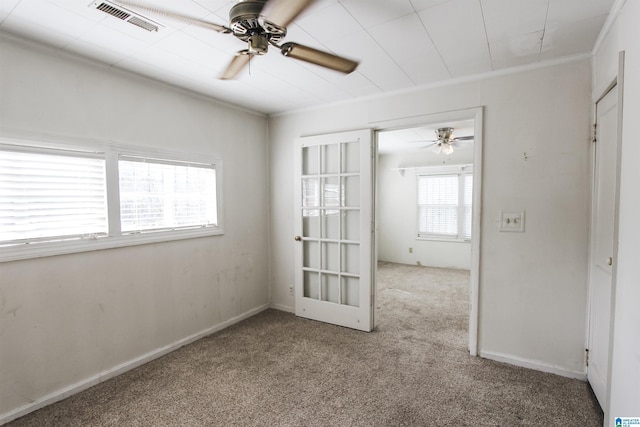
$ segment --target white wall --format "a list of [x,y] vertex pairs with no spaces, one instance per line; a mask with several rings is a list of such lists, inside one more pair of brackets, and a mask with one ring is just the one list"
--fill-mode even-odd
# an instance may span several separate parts
[[0,423],[71,388],[97,379],[103,374],[197,334],[211,330],[266,307],[269,301],[267,251],[268,205],[267,120],[264,116],[243,111],[155,82],[86,61],[58,54],[53,51],[0,34],[0,127],[27,133],[42,133],[99,139],[105,141],[220,157],[224,163],[225,235],[12,262],[0,263]]
[[[467,242],[453,242],[417,239],[417,179],[415,166],[438,166],[456,164],[473,164],[472,150],[454,152],[452,156],[437,155],[424,150],[385,154],[379,155],[377,172],[378,184],[377,194],[378,198],[377,222],[378,226],[378,260],[398,263],[448,268],[469,269],[471,262],[471,244]],[[394,168],[409,167],[401,174]],[[461,160],[455,157],[458,152],[465,155]]]
[[594,60],[595,77],[593,95],[595,100],[617,75],[618,52],[625,51],[623,118],[619,215],[619,234],[617,268],[617,281],[615,287],[614,327],[612,336],[613,348],[611,359],[611,369],[609,411],[605,416],[605,425],[614,425],[614,417],[640,417],[640,265],[638,258],[640,251],[640,169],[638,165],[640,156],[640,63],[640,1],[626,1],[612,28],[596,53]]
[[[481,236],[479,349],[481,354],[572,376],[584,377],[584,348],[588,231],[591,69],[588,58],[574,62],[435,88],[416,89],[408,92],[273,117],[270,122],[271,166],[271,287],[273,305],[284,308],[293,307],[293,297],[288,294],[288,286],[293,283],[293,140],[298,136],[351,129],[376,127],[378,122],[443,112],[484,106],[483,179]],[[501,210],[526,210],[526,233],[499,233],[496,222]]]

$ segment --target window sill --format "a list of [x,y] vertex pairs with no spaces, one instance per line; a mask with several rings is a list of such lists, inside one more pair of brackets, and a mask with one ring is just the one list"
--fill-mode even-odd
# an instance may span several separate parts
[[433,236],[418,236],[415,240],[422,241],[447,242],[452,243],[471,243],[471,239],[464,239],[452,238]]
[[147,244],[212,236],[224,234],[224,229],[216,227],[200,228],[177,230],[149,232],[119,236],[107,236],[94,239],[77,239],[65,241],[29,243],[0,247],[0,262],[6,262],[77,253]]

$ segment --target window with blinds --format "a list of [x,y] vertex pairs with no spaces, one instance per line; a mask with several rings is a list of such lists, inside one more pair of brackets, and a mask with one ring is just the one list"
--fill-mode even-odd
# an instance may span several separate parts
[[19,151],[0,149],[0,243],[17,243],[29,241],[55,240],[106,235],[108,231],[105,164],[104,156],[66,151],[34,150]]
[[216,178],[215,169],[210,165],[193,164],[128,157],[121,157],[119,164],[120,208],[121,230],[127,232],[160,229],[175,229],[184,227],[217,225],[216,186]]
[[468,173],[457,173],[453,174],[418,174],[418,237],[458,240],[470,240],[471,236],[472,212],[472,175]]
[[221,208],[219,194],[222,162],[218,160],[207,163],[188,160],[194,156],[144,151],[117,146],[80,144],[69,145],[43,142],[41,146],[20,144],[0,137],[0,261],[12,260],[163,241],[222,234],[221,220],[218,213]]

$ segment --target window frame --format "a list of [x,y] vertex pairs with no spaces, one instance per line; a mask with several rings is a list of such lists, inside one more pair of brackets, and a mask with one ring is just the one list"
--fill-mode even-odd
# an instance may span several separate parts
[[[453,165],[451,166],[425,167],[416,169],[416,240],[452,242],[467,243],[471,242],[472,234],[468,239],[464,235],[464,218],[465,206],[464,202],[465,180],[465,176],[471,176],[473,180],[473,165]],[[458,178],[457,228],[457,234],[450,236],[442,234],[435,234],[425,233],[420,231],[420,205],[418,202],[420,199],[420,189],[419,182],[421,176],[451,176],[456,174]],[[472,217],[471,226],[473,225],[473,194],[472,196],[471,213]],[[472,192],[473,190],[473,181],[472,182]]]
[[[50,137],[25,138],[0,136],[0,150],[5,149],[28,152],[58,152],[62,154],[70,151],[81,155],[86,154],[93,157],[104,156],[106,180],[108,234],[104,236],[68,237],[45,241],[29,240],[18,243],[0,244],[0,262],[4,262],[84,252],[130,246],[220,235],[224,235],[224,205],[223,188],[224,176],[222,159],[207,154],[178,152],[161,149],[144,148],[69,137]],[[151,160],[165,160],[178,163],[193,163],[210,166],[215,170],[216,184],[217,224],[209,226],[182,227],[175,229],[167,229],[136,232],[122,232],[120,228],[120,207],[118,162],[121,157],[132,157],[147,158]]]

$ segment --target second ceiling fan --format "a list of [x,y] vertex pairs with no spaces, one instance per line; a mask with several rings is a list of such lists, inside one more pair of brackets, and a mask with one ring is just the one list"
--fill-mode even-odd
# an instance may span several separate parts
[[292,42],[280,43],[286,35],[288,26],[295,18],[312,4],[315,0],[240,0],[231,7],[229,14],[229,26],[219,24],[136,1],[120,0],[113,0],[121,5],[149,12],[225,34],[230,34],[247,44],[247,49],[239,50],[221,75],[221,80],[232,79],[248,64],[252,57],[266,54],[270,45],[280,50],[283,55],[334,70],[347,74],[355,70],[358,65],[356,61],[318,49]]
[[451,137],[455,128],[449,127],[443,127],[434,130],[437,138],[438,139],[425,141],[414,141],[417,142],[431,142],[431,144],[420,148],[425,148],[434,147],[434,151],[439,154],[444,154],[448,155],[454,153],[454,145],[461,141],[471,141],[475,138],[473,136]]

